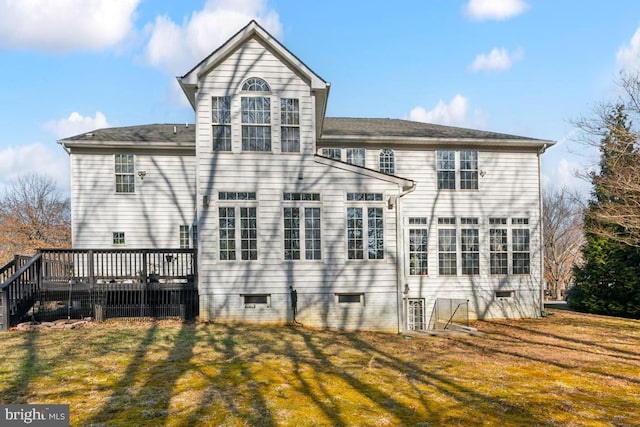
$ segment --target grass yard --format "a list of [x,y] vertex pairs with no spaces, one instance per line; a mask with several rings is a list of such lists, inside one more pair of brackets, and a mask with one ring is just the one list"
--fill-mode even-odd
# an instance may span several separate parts
[[478,425],[625,426],[640,425],[640,321],[571,313],[558,310],[548,317],[534,320],[475,322],[483,336],[458,335],[413,337],[367,332],[349,333],[302,328],[240,325],[119,322],[90,325],[81,329],[1,333],[2,347],[0,355],[0,403],[23,403],[70,404],[71,425],[236,426],[405,425]]

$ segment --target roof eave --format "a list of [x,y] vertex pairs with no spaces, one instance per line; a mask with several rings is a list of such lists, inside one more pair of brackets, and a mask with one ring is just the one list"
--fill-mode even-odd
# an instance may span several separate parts
[[98,148],[121,149],[125,148],[167,150],[193,150],[195,154],[195,141],[181,141],[177,142],[173,141],[117,141],[92,140],[64,140],[57,141],[65,148],[71,149],[78,148]]
[[443,138],[399,136],[369,135],[322,135],[319,141],[319,145],[326,143],[330,146],[337,145],[346,142],[375,143],[383,143],[395,145],[413,145],[436,146],[450,145],[467,146],[485,145],[489,146],[506,147],[527,147],[538,148],[549,147],[555,144],[555,141],[548,140],[528,139],[509,139],[487,138]]

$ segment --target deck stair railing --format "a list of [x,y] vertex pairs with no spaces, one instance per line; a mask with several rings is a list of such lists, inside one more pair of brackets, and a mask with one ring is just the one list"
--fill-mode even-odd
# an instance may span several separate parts
[[52,320],[91,317],[101,320],[111,317],[144,318],[160,318],[177,317],[188,319],[196,316],[198,309],[196,250],[192,249],[138,249],[112,250],[42,249],[33,258],[19,257],[0,270],[0,330],[6,330],[17,322],[29,317],[34,320]]

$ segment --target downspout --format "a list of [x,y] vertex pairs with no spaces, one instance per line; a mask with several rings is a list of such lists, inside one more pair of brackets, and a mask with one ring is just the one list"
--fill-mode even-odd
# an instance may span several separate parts
[[405,280],[405,273],[403,264],[404,258],[403,250],[404,246],[402,219],[401,204],[401,198],[417,189],[414,181],[410,188],[405,189],[397,196],[395,201],[396,225],[396,242],[397,294],[397,310],[398,332],[400,334],[406,329],[405,324],[406,316],[404,316],[404,311],[402,297],[403,287]]
[[539,289],[540,305],[539,310],[541,317],[544,312],[544,240],[543,207],[542,181],[541,166],[541,156],[546,150],[548,144],[543,144],[543,146],[539,149],[537,154],[538,158],[538,170],[539,192],[539,224],[540,246],[539,250],[540,264],[540,291]]

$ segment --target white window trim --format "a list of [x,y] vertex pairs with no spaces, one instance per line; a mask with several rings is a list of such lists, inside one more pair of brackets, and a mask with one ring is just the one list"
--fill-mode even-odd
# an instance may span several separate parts
[[[310,200],[282,200],[282,208],[283,219],[281,224],[282,228],[282,237],[281,241],[282,255],[281,259],[285,263],[325,263],[325,245],[324,210],[322,194],[320,192],[320,201]],[[285,259],[284,253],[285,249],[284,216],[284,208],[295,208],[299,208],[301,212],[300,219],[300,259]],[[304,208],[316,208],[320,209],[320,259],[306,259],[305,232],[304,222],[305,216]],[[298,191],[286,191],[283,193],[301,193]]]
[[[345,207],[344,215],[345,237],[345,262],[350,263],[377,262],[390,262],[392,257],[388,256],[387,243],[389,237],[387,227],[386,203],[383,201],[387,198],[385,194],[380,192],[371,192],[373,193],[382,193],[382,201],[351,201],[347,200],[347,192],[344,193]],[[349,252],[348,222],[348,208],[363,208],[363,259],[349,259]],[[368,234],[369,230],[368,225],[368,215],[367,208],[382,208],[383,234],[383,257],[379,259],[371,259],[368,257],[369,249],[368,245],[369,243]]]
[[[217,200],[216,207],[216,225],[218,232],[216,243],[217,262],[225,263],[251,263],[260,262],[260,228],[258,206],[258,200]],[[221,259],[220,254],[220,231],[219,227],[220,221],[220,214],[218,208],[234,208],[235,228],[234,236],[235,248],[235,253],[236,259],[231,260],[227,259]],[[256,208],[256,250],[257,252],[256,259],[242,259],[242,244],[241,221],[241,208]]]

